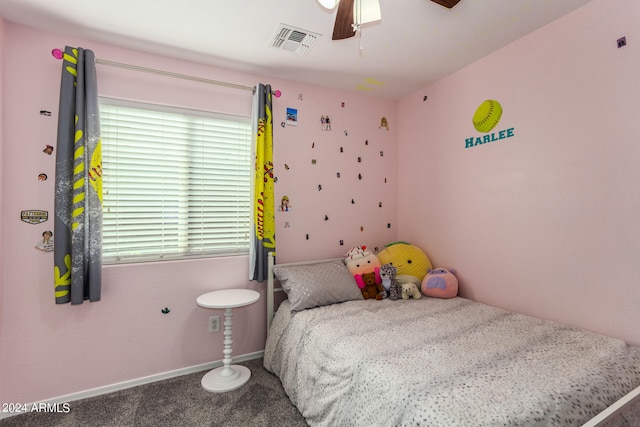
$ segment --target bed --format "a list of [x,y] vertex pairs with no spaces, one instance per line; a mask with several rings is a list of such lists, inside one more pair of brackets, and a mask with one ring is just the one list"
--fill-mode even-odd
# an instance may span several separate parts
[[[350,276],[342,271],[339,259],[275,265],[270,257],[267,298],[269,328],[264,356],[264,367],[278,377],[291,401],[311,426],[517,426],[640,425],[640,348],[626,345],[623,341],[569,326],[508,311],[459,297],[448,299],[427,298],[391,301],[363,300],[344,286]],[[283,289],[288,295],[274,314],[274,293]]]

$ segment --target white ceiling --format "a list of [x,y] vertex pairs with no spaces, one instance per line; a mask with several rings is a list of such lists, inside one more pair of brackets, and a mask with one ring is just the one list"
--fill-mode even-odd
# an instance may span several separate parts
[[[364,26],[361,36],[339,41],[330,40],[336,11],[326,11],[314,0],[0,0],[0,14],[8,21],[95,41],[233,69],[263,76],[303,82],[346,90],[360,91],[375,96],[398,99],[467,65],[587,3],[592,0],[463,0],[451,10],[427,0],[381,0],[382,21]],[[280,22],[323,35],[305,56],[272,47],[270,42]]]

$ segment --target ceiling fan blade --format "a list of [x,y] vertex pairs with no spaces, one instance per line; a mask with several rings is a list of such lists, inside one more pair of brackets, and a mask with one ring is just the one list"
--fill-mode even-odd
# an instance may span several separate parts
[[450,9],[457,5],[458,4],[460,0],[430,0],[433,1],[433,2]]
[[332,38],[332,40],[340,40],[352,37],[356,34],[353,27],[354,19],[354,0],[341,0],[338,5],[338,8],[336,16]]

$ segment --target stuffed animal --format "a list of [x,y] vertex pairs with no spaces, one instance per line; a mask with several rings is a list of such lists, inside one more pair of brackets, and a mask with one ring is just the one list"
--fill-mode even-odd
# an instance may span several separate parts
[[404,283],[406,284],[402,284],[402,299],[407,299],[411,298],[420,299],[422,295],[421,294],[417,286],[413,283]]
[[401,298],[401,290],[396,280],[397,268],[388,262],[380,267],[380,275],[382,282],[383,287],[390,300],[394,301]]
[[361,276],[363,281],[364,285],[361,289],[362,294],[365,300],[370,299],[382,300],[383,298],[384,289],[382,285],[379,280],[379,276],[378,276],[373,272],[365,273]]
[[440,298],[452,298],[458,295],[458,280],[454,274],[455,270],[448,270],[444,268],[438,268],[436,269],[430,270],[423,280],[421,286],[422,293],[426,296]]
[[381,283],[380,276],[379,278],[380,262],[376,256],[376,255],[367,250],[367,246],[354,246],[345,256],[345,263],[348,269],[354,277],[360,289],[364,288],[364,281],[362,277],[363,274],[372,272],[376,274],[376,282]]
[[392,263],[397,269],[397,273],[396,280],[398,284],[413,283],[419,288],[423,279],[432,265],[426,254],[418,247],[402,241],[388,244],[378,255],[379,262],[383,264]]

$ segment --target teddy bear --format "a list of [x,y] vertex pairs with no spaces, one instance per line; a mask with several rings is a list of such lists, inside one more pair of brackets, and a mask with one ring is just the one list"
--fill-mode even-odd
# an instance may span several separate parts
[[366,273],[374,272],[376,276],[376,282],[380,283],[379,273],[380,265],[381,265],[375,254],[374,254],[364,246],[354,246],[345,256],[345,264],[353,276],[360,289],[364,288],[363,274]]
[[380,277],[373,272],[362,274],[363,287],[361,289],[362,294],[365,300],[368,299],[374,299],[379,300],[383,299],[384,289],[380,281],[377,279]]
[[392,302],[400,298],[401,298],[401,290],[396,280],[397,268],[390,263],[386,263],[380,267],[380,275],[383,287],[385,289],[385,293]]
[[411,298],[420,299],[422,296],[417,286],[413,283],[406,283],[402,284],[402,297],[403,299],[407,299]]

